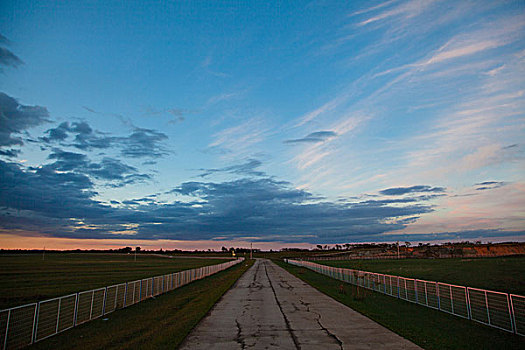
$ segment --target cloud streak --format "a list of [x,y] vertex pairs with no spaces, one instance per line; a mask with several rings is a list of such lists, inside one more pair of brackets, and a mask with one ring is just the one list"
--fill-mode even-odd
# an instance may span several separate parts
[[319,132],[315,132],[311,133],[304,137],[299,139],[294,139],[286,140],[283,142],[289,144],[298,143],[318,143],[323,142],[329,139],[336,137],[337,135],[338,134],[333,131],[317,131]]

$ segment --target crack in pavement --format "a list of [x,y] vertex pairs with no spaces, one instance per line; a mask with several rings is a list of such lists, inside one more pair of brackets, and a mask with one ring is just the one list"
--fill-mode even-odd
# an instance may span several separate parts
[[235,320],[235,321],[237,329],[237,334],[235,340],[235,341],[241,345],[241,349],[246,349],[246,346],[245,341],[241,336],[241,332],[242,332],[240,324],[238,321],[238,319]]
[[319,313],[312,311],[310,311],[318,316],[317,321],[317,322],[322,329],[326,332],[328,336],[332,337],[339,345],[341,350],[343,350],[343,343],[336,335],[331,332],[325,327],[321,324],[320,319],[321,321],[321,316]]
[[[302,298],[303,297],[299,297],[298,299],[301,304],[306,307],[307,312],[315,314],[317,317],[316,321],[321,328],[322,330],[326,332],[328,336],[332,337],[339,345],[341,350],[343,350],[343,343],[336,335],[329,331],[326,327],[322,325],[321,320],[321,316],[322,315],[317,312],[310,310],[310,303],[305,302]],[[296,294],[298,297],[297,293],[293,293]]]
[[286,326],[287,330],[291,336],[296,349],[300,350],[301,348],[300,346],[297,338],[291,329],[289,321],[287,317],[283,311],[282,306],[279,301],[277,297],[276,293],[271,280],[268,274],[268,272],[266,266],[266,262],[264,265],[265,272],[269,282],[271,288],[275,299],[281,313],[285,321]]

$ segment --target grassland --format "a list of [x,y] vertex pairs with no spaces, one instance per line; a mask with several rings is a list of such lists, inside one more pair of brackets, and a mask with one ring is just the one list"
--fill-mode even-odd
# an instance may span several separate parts
[[[426,349],[525,349],[525,342],[523,337],[489,327],[435,310],[424,307],[378,293],[362,289],[357,294],[357,288],[304,268],[290,265],[278,260],[274,260],[277,264],[322,292],[368,317]],[[342,285],[343,294],[340,289]]]
[[510,293],[525,295],[525,257],[521,256],[514,257],[483,258],[467,259],[412,259],[390,260],[358,260],[336,261],[319,261],[318,263],[339,267],[358,269],[367,271],[442,282]]
[[253,263],[252,259],[244,263],[236,265],[226,270],[159,296],[109,314],[105,318],[92,321],[40,342],[31,347],[37,349],[157,349],[177,348],[195,325],[200,321],[219,299]]
[[16,306],[76,292],[128,281],[176,272],[183,270],[221,263],[224,259],[172,258],[150,255],[138,255],[136,262],[133,255],[119,254],[63,253],[50,253],[45,255],[45,259],[39,254],[24,254],[0,255],[0,309]]

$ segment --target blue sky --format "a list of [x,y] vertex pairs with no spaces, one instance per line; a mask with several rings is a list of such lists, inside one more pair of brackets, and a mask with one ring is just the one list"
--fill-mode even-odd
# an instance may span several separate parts
[[264,246],[327,244],[365,241],[523,240],[525,236],[524,127],[525,55],[525,7],[521,1],[260,2],[180,2],[154,5],[141,2],[106,2],[3,1],[0,12],[1,56],[0,101],[1,201],[0,231],[4,246],[17,246],[25,237],[92,242],[138,243],[153,246],[209,246],[254,241]]

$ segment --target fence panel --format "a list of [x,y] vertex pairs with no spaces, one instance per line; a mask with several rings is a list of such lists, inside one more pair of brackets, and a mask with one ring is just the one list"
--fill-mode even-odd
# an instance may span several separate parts
[[437,283],[433,282],[425,281],[426,294],[427,300],[427,306],[434,308],[439,309],[439,299]]
[[147,297],[148,299],[148,291],[147,293],[149,286],[149,279],[143,279],[141,285],[141,297],[140,299],[141,301],[146,299]]
[[135,290],[135,283],[133,282],[128,282],[127,284],[125,300],[125,307],[126,307],[133,304],[134,300]]
[[511,311],[510,308],[508,295],[506,293],[502,293],[490,291],[487,291],[486,294],[491,326],[512,332],[513,331]]
[[439,283],[438,284],[438,289],[440,306],[440,310],[451,313],[453,313],[453,308],[451,290],[451,286],[447,284]]
[[107,287],[106,296],[106,300],[104,314],[107,314],[114,311],[116,308],[117,285],[115,285]]
[[511,309],[513,316],[514,329],[516,333],[525,336],[525,297],[511,294],[510,297],[511,305]]
[[468,288],[468,294],[470,302],[471,316],[472,320],[485,324],[489,324],[489,315],[485,291],[480,289]]
[[7,324],[8,320],[9,310],[3,310],[1,311],[0,312],[0,348],[4,349],[4,346],[6,339]]
[[7,331],[6,333],[7,339],[4,340],[6,349],[17,349],[22,348],[31,344],[33,340],[33,332],[35,319],[37,308],[37,303],[21,306],[16,308],[12,308],[8,314]]
[[105,288],[101,288],[94,291],[92,307],[91,315],[90,319],[94,319],[99,317],[103,315],[103,311],[105,295]]
[[466,296],[466,287],[452,285],[451,288],[452,296],[453,310],[453,314],[461,317],[468,318],[469,314],[468,312],[468,308]]
[[122,284],[117,285],[116,296],[116,309],[119,309],[124,307],[125,301],[126,283],[122,283]]
[[74,294],[62,297],[61,296],[60,307],[60,311],[58,317],[58,325],[57,332],[61,332],[70,328],[74,327],[77,296],[77,294]]
[[427,306],[428,305],[428,301],[426,285],[425,281],[419,280],[415,280],[415,284],[417,292],[417,301],[419,304]]
[[35,340],[41,340],[55,334],[57,331],[58,317],[60,305],[60,298],[39,302],[38,314],[36,324],[36,329]]
[[133,287],[133,297],[132,295],[133,300],[133,304],[134,304],[140,301],[140,285],[141,281],[140,280],[132,282],[134,286]]
[[413,302],[417,302],[417,296],[415,286],[415,280],[406,278],[405,280],[406,286],[407,300]]
[[93,296],[93,291],[86,291],[84,292],[78,293],[78,297],[76,315],[76,325],[78,325],[89,320],[90,318],[91,309]]

